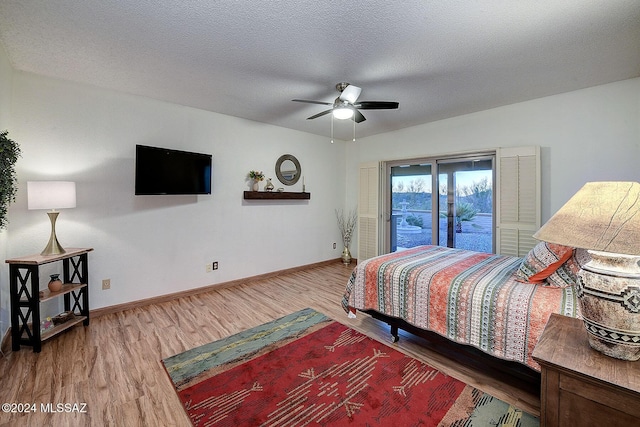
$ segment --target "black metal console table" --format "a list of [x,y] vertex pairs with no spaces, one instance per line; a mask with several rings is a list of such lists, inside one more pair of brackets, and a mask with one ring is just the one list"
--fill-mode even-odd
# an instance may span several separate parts
[[[21,345],[33,346],[33,352],[40,352],[42,342],[82,322],[85,326],[89,325],[88,262],[88,254],[93,248],[71,248],[61,255],[44,256],[39,254],[5,260],[9,264],[11,311],[11,325],[12,351],[18,351]],[[74,313],[68,320],[41,333],[41,325],[40,304],[45,301],[63,296],[65,311]],[[39,266],[52,262],[63,261],[63,285],[61,290],[53,292],[48,289],[39,290],[40,282]]]

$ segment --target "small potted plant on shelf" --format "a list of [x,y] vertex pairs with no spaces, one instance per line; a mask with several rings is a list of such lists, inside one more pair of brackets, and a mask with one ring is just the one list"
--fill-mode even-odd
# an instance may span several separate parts
[[251,170],[248,175],[249,178],[253,180],[253,182],[252,187],[253,191],[259,191],[259,182],[263,180],[264,180],[265,176],[263,172],[259,171]]
[[0,132],[0,231],[8,225],[7,215],[8,207],[10,203],[15,201],[15,196],[17,192],[17,179],[15,169],[15,164],[21,153],[18,144],[12,140],[8,138],[8,131]]

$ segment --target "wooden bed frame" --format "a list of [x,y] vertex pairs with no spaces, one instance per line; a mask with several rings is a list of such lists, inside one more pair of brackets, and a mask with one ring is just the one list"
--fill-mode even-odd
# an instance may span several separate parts
[[423,339],[421,343],[426,347],[439,353],[454,361],[472,369],[483,372],[490,375],[494,378],[528,393],[538,396],[540,395],[541,375],[540,373],[521,363],[499,359],[474,347],[454,342],[434,332],[418,328],[399,318],[390,317],[373,310],[364,310],[363,312],[368,314],[374,318],[390,325],[391,340],[396,343],[399,339],[399,329],[410,333]]

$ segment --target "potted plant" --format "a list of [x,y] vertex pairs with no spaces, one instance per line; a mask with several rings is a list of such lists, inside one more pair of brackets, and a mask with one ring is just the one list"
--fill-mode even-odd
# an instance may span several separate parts
[[0,132],[0,230],[4,229],[8,224],[7,213],[9,204],[15,201],[15,197],[17,192],[17,179],[15,169],[15,165],[21,152],[18,144],[12,140],[8,138],[8,131]]
[[252,170],[248,173],[248,178],[253,180],[253,184],[252,187],[253,191],[258,191],[259,189],[259,182],[263,180],[264,180],[264,174],[262,171]]

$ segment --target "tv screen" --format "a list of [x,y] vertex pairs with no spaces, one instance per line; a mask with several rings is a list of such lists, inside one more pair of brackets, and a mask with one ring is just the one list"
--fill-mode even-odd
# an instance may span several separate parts
[[211,194],[212,155],[204,154],[140,145],[136,145],[135,191],[135,195],[173,195],[196,194]]

